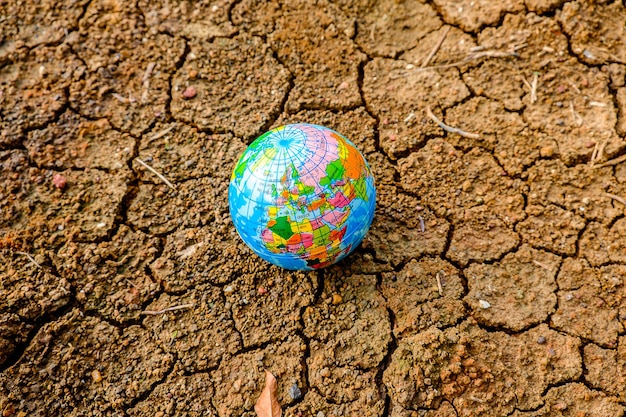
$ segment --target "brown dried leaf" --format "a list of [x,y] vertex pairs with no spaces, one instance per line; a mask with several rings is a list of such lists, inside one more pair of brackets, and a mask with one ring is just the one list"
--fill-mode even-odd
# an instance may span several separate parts
[[282,411],[279,403],[276,397],[277,385],[276,378],[268,371],[266,371],[266,384],[264,389],[257,401],[254,408],[258,417],[282,417]]

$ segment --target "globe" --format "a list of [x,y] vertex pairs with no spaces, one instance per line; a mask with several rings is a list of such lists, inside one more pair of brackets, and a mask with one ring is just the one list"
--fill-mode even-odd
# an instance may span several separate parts
[[374,216],[376,193],[373,175],[361,152],[344,136],[326,127],[310,124],[291,124],[273,129],[258,137],[244,152],[233,170],[229,187],[229,207],[232,220],[240,237],[258,256],[280,267],[293,270],[314,270],[333,264],[351,253],[360,243],[371,225]]

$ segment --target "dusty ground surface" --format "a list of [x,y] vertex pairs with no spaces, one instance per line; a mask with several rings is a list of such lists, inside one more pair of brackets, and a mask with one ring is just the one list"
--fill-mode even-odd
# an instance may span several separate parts
[[[3,416],[253,416],[252,407],[263,386],[265,368],[278,377],[279,399],[287,416],[517,416],[623,416],[626,403],[626,200],[626,97],[626,8],[618,1],[303,0],[133,1],[111,0],[0,0],[0,407]],[[379,195],[376,219],[361,248],[341,264],[313,273],[284,272],[261,261],[239,240],[229,218],[226,193],[231,168],[244,147],[269,127],[296,121],[324,124],[350,137],[365,154],[375,172]],[[446,124],[480,136],[464,137],[443,131],[426,113],[427,106]],[[136,161],[138,157],[174,183],[175,191]]]

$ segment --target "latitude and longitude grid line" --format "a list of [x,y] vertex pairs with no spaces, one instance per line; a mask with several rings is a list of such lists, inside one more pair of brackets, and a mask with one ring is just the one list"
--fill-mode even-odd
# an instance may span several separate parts
[[[284,155],[285,167],[294,159],[298,161],[301,167],[305,167],[305,163],[296,156],[292,156],[291,152],[289,147],[284,147]],[[298,235],[302,235],[299,225],[298,220],[294,221],[297,231]],[[300,246],[301,249],[306,250],[306,248],[303,241],[301,239]],[[306,147],[306,142],[307,137],[305,137],[303,141],[305,144],[302,149],[309,151]],[[283,138],[287,137],[287,132],[283,131]],[[291,175],[291,179],[293,182],[293,178]],[[301,176],[299,172],[297,174]],[[295,167],[292,168],[295,169]],[[291,228],[291,223],[290,226]]]
[[[322,155],[317,163],[313,168],[314,169],[318,168],[325,159],[327,152],[327,143],[324,136],[319,136],[317,129],[301,129],[306,131],[307,134],[304,139],[304,141],[308,146],[310,137],[308,134],[314,133],[315,141],[310,141],[316,144],[315,150],[324,150],[324,155]],[[293,155],[293,159],[297,160],[300,164],[300,168],[304,171],[306,168],[306,172],[303,176],[299,171],[298,173],[299,177],[306,176],[312,177],[311,170],[307,166],[306,161],[303,162],[299,157]],[[285,153],[292,159],[291,148],[285,148]],[[302,232],[300,228],[299,223],[295,221],[296,228],[299,235],[301,236]],[[306,248],[303,241],[300,241],[300,247],[306,251]],[[318,152],[312,151],[312,155],[316,156]],[[310,149],[305,146],[306,151],[310,151]],[[314,161],[313,156],[308,160]],[[323,147],[319,145],[323,143]]]
[[[324,155],[320,157],[319,162],[312,169],[314,170],[318,168],[324,162],[329,162],[326,160],[326,156],[328,153],[328,140],[325,134],[319,130],[313,127],[309,128],[308,125],[305,129],[303,126],[303,130],[304,130],[311,135],[315,139],[314,143],[316,144],[316,150],[320,149],[324,151]],[[324,233],[319,236],[324,240],[328,240],[330,236],[331,232],[329,231],[328,233]],[[311,169],[306,167],[306,164],[302,164],[303,169],[307,168],[307,176],[312,177]],[[335,212],[331,211],[333,217],[336,225],[339,220]],[[337,158],[340,158],[339,151],[339,147],[337,147]],[[297,222],[298,233],[302,234]],[[312,154],[317,156],[317,151]],[[327,222],[325,220],[324,223],[326,225]]]
[[[288,147],[282,147],[276,146],[277,141],[287,138],[289,133],[292,129],[290,128],[286,128],[274,133],[278,137],[269,142],[270,146],[277,150],[275,159],[270,160],[268,166],[269,171],[272,172],[271,167],[275,165],[278,160],[279,155],[283,152],[282,168],[288,169],[291,161],[289,158],[296,160],[304,166],[303,162],[298,158],[292,157]],[[254,171],[248,166],[246,166],[246,170],[248,171],[250,176],[261,182],[264,186],[259,198],[263,199],[266,194],[268,183],[267,178],[263,178],[256,175]],[[265,202],[250,198],[247,198],[248,202],[253,201],[257,206],[261,205]],[[247,216],[250,217],[250,204],[248,204]],[[273,256],[279,255],[272,252]],[[263,244],[264,242],[262,238],[260,240]],[[300,231],[298,227],[298,234]]]
[[[317,139],[323,139],[323,141],[317,140],[316,143],[318,144],[323,142],[324,146],[323,148],[325,152],[324,156],[327,154],[327,140],[326,136],[322,134],[316,129],[311,129],[312,133],[316,136]],[[358,233],[358,230],[352,230],[350,234],[344,236],[345,241],[350,237]],[[333,210],[332,215],[334,217],[335,223],[338,223],[338,218],[335,212]],[[365,189],[371,189],[371,185],[366,181]],[[325,239],[330,236],[330,233],[326,233],[321,236]],[[354,146],[350,141],[346,139],[347,143],[346,146]],[[353,204],[349,203],[348,205],[350,210],[354,210]],[[341,157],[339,156],[339,147],[337,150],[337,158]],[[369,203],[359,202],[359,205],[364,205]],[[324,158],[323,156],[320,163],[324,161]],[[320,149],[319,145],[316,149]],[[315,166],[318,167],[319,163]],[[309,172],[308,172],[310,177],[310,170]],[[300,232],[299,227],[298,230]]]

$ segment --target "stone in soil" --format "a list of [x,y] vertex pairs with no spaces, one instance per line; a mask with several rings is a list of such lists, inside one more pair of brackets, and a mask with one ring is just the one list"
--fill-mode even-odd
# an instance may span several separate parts
[[[13,175],[4,177],[2,189],[11,190],[11,196],[3,202],[5,213],[15,213],[0,220],[0,226],[17,237],[26,251],[36,248],[56,249],[72,238],[87,242],[103,239],[113,233],[121,208],[121,204],[127,189],[126,181],[129,170],[113,173],[95,169],[80,171],[68,170],[57,173],[53,171],[35,168],[24,168]],[[60,174],[67,180],[63,191],[54,186],[52,177],[56,174]]]

